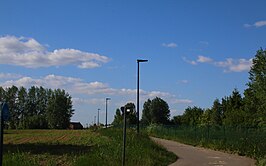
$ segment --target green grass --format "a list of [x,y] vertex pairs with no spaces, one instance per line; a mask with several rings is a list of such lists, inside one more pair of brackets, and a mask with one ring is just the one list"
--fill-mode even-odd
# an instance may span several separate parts
[[[5,132],[4,137],[4,148],[3,165],[21,166],[45,165],[99,165],[122,165],[122,129],[102,129],[97,131],[85,130],[10,130]],[[126,165],[168,165],[176,160],[176,156],[152,142],[146,134],[137,135],[134,131],[128,131],[127,135],[126,158]]]
[[217,150],[221,150],[233,153],[236,153],[240,155],[245,156],[251,157],[257,159],[257,163],[266,163],[266,130],[264,129],[244,128],[240,128],[224,126],[219,127],[219,126],[214,127],[194,126],[158,126],[154,125],[147,128],[148,133],[151,135],[162,138],[174,140],[187,144],[205,147]]
[[[176,156],[172,153],[168,152],[164,149],[155,144],[149,138],[146,134],[136,135],[134,131],[129,131],[127,134],[126,158],[126,165],[130,165],[134,166],[139,165],[147,166],[152,165],[168,165],[176,160]],[[76,165],[114,165],[114,166],[122,164],[122,129],[109,129],[107,130],[100,130],[99,133],[109,139],[108,140],[105,145],[99,147],[96,152],[91,155],[90,154],[86,155],[80,160],[76,162]]]

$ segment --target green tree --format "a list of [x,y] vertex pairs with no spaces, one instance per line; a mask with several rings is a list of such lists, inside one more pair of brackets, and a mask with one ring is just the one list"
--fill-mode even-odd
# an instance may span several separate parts
[[181,125],[182,123],[182,115],[177,115],[176,117],[175,115],[171,121],[172,124],[177,125]]
[[36,109],[37,101],[36,92],[36,88],[35,86],[31,86],[33,87],[29,88],[28,93],[26,107],[26,113],[25,113],[27,117],[29,117],[35,115],[36,115]]
[[194,125],[192,126],[200,124],[200,119],[203,113],[203,109],[202,109],[198,107],[190,107],[186,108],[186,109],[183,115],[182,116],[182,124],[189,125]]
[[231,96],[222,100],[222,108],[224,111],[224,116],[223,118],[224,124],[232,126],[240,125],[244,124],[245,120],[245,113],[243,109],[243,100],[241,96],[241,95],[237,89],[234,89]]
[[245,90],[244,95],[245,95],[243,99],[244,104],[243,109],[244,109],[246,114],[245,117],[245,121],[247,125],[250,125],[256,127],[259,125],[261,125],[262,120],[263,121],[258,112],[258,108],[257,107],[259,103],[259,102],[256,98],[254,94],[254,91],[249,88]]
[[55,89],[48,101],[47,109],[46,114],[47,121],[49,126],[49,128],[56,129],[65,129],[69,127],[70,119],[73,114],[74,110],[72,109],[72,105],[71,96],[63,90],[59,89]]
[[221,125],[222,123],[222,108],[220,103],[218,99],[216,99],[213,103],[213,105],[211,109],[211,111],[210,120],[211,124],[216,125]]
[[4,102],[6,97],[5,96],[6,92],[5,91],[1,86],[0,88],[0,102]]
[[222,98],[221,106],[222,112],[221,119],[222,117],[222,124],[224,124],[224,125],[228,123],[227,120],[226,114],[229,114],[231,110],[230,101],[229,102],[229,97],[225,96],[226,97]]
[[37,102],[36,109],[37,119],[39,126],[38,128],[47,128],[47,121],[45,116],[47,108],[48,99],[47,90],[45,89],[41,86],[41,87],[36,89]]
[[38,126],[37,109],[37,97],[36,92],[38,88],[34,86],[33,86],[28,89],[28,93],[25,107],[24,116],[24,122],[25,128],[31,129],[38,128],[39,128]]
[[12,87],[7,88],[6,93],[6,101],[9,107],[10,117],[9,124],[9,128],[14,129],[18,128],[19,122],[19,113],[17,105],[17,100],[18,88],[16,86],[12,86]]
[[149,124],[153,123],[160,124],[169,124],[170,111],[167,102],[162,99],[158,97],[157,97],[152,100],[150,100],[148,99],[144,104],[144,108],[142,116],[144,122],[146,122]]
[[[137,123],[137,116],[135,108],[135,104],[133,103],[127,103],[125,106],[129,112],[127,112],[127,119],[126,117],[127,124],[132,125],[136,125]],[[123,110],[117,109],[116,112],[116,116],[115,114],[114,121],[113,120],[112,124],[116,125],[120,125],[123,124],[123,118],[124,114]]]
[[18,110],[20,115],[19,122],[19,128],[25,129],[24,128],[26,127],[24,122],[26,109],[24,108],[26,108],[27,96],[27,92],[26,88],[22,87],[20,87],[18,91]]
[[116,111],[116,113],[114,117],[114,121],[111,123],[114,125],[122,125],[123,119],[121,112],[119,108],[117,108]]
[[17,88],[16,86],[12,86],[5,89],[5,90],[0,86],[0,97],[1,101],[5,101],[9,106],[10,115],[10,119],[7,123],[9,128],[13,129],[17,128],[28,129],[39,129],[48,128],[48,120],[49,122],[49,128],[67,128],[71,117],[73,113],[71,96],[63,90],[59,89],[55,90],[47,89],[42,88],[44,87],[37,87],[33,86],[27,90],[23,87]]
[[203,113],[200,118],[200,124],[204,126],[210,125],[211,121],[211,117],[212,111],[211,109],[206,109]]
[[249,79],[248,88],[245,92],[245,107],[247,111],[251,111],[254,115],[254,124],[259,126],[266,125],[266,73],[266,50],[260,49],[252,60],[253,64],[249,73]]
[[145,125],[151,124],[151,112],[150,114],[151,106],[151,100],[149,99],[144,103],[143,107],[142,116],[141,123]]
[[[127,112],[127,124],[132,125],[138,124],[137,123],[137,115],[135,107],[135,104],[133,103],[128,103],[124,106],[128,109],[129,109],[129,112]],[[124,114],[124,112],[122,112],[122,117]]]

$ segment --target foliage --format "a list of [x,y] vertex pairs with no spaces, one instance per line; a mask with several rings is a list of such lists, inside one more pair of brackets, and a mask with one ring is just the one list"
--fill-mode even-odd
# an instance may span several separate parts
[[257,51],[257,53],[253,59],[253,64],[249,73],[249,78],[250,80],[248,84],[248,89],[245,90],[245,107],[247,111],[251,111],[254,116],[253,122],[255,125],[262,126],[266,126],[266,97],[266,50],[261,49]]
[[[135,104],[133,103],[127,103],[125,106],[126,110],[127,108],[126,112],[126,116],[127,124],[132,125],[137,124],[137,113],[135,108]],[[122,116],[124,116],[125,111],[124,113],[122,110]]]
[[169,120],[170,114],[170,112],[169,107],[167,103],[167,102],[162,99],[158,97],[157,97],[152,100],[148,99],[144,104],[144,107],[142,117],[142,123],[145,124],[153,124],[151,123],[160,124],[167,124],[171,121]]
[[64,129],[68,128],[70,121],[70,119],[73,113],[71,97],[63,90],[58,89],[54,91],[48,101],[46,115],[49,128],[60,129]]
[[116,113],[114,117],[114,121],[111,123],[116,126],[121,125],[122,125],[123,119],[123,117],[119,108],[117,108],[116,111]]
[[222,99],[222,106],[221,106],[223,110],[223,123],[226,125],[235,126],[240,125],[244,125],[245,123],[245,119],[246,113],[243,108],[243,100],[241,96],[241,95],[237,89],[234,89],[231,96],[227,97]]
[[176,115],[178,116],[174,116],[171,121],[171,124],[181,125],[182,123],[182,116],[180,115]]
[[151,106],[150,108],[151,104],[151,100],[149,99],[144,103],[143,107],[142,116],[141,123],[144,124],[151,124],[151,112],[150,114]]
[[[127,119],[126,117],[127,124],[132,125],[136,125],[137,123],[137,114],[135,108],[135,104],[133,103],[128,103],[124,106],[127,108],[127,113],[126,115]],[[114,125],[119,125],[123,124],[123,120],[124,112],[122,109],[118,109],[117,108],[116,113],[114,117],[114,121],[111,123]]]
[[200,108],[196,107],[190,108],[192,107],[188,107],[185,111],[182,117],[181,122],[182,124],[191,125],[196,125],[200,123],[200,116],[203,114],[203,110]]
[[222,116],[221,105],[218,99],[216,99],[213,103],[213,105],[211,109],[210,120],[211,124],[214,125],[221,125],[222,123],[221,114]]
[[10,120],[5,124],[11,129],[34,129],[61,128],[59,129],[67,128],[70,120],[70,118],[73,114],[74,110],[72,109],[72,105],[71,96],[63,90],[59,89],[53,90],[49,89],[45,89],[42,87],[37,87],[33,86],[27,90],[27,89],[23,87],[18,88],[15,86],[4,89],[0,86],[0,97],[1,101],[7,102],[9,106],[10,116]]

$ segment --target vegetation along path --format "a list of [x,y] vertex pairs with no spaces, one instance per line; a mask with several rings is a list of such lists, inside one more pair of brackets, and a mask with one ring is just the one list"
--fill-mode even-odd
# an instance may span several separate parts
[[174,153],[178,156],[178,160],[174,163],[170,165],[173,166],[191,166],[195,165],[202,166],[206,166],[210,165],[217,166],[251,166],[255,165],[255,160],[246,157],[238,156],[233,154],[229,154],[221,152],[208,149],[201,148],[183,144],[173,141],[157,138],[151,137],[151,139],[165,147],[168,151],[170,151]]

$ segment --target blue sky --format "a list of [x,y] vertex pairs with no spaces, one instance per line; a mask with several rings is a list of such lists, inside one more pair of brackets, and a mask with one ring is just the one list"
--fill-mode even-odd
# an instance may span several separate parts
[[215,98],[219,99],[230,94],[235,87],[242,93],[248,81],[248,72],[251,65],[251,61],[258,49],[265,48],[266,38],[266,16],[265,11],[266,1],[261,0],[251,1],[238,0],[234,1],[170,1],[157,0],[147,1],[80,1],[60,0],[54,1],[10,0],[0,2],[0,85],[6,87],[13,85],[29,87],[35,85],[50,88],[62,88],[69,92],[73,99],[75,114],[72,118],[73,121],[80,121],[84,124],[91,124],[97,114],[97,108],[101,109],[100,120],[103,124],[105,120],[105,98],[109,96],[112,100],[108,102],[108,121],[112,123],[115,109],[127,103],[136,101],[136,59],[141,58],[150,60],[140,65],[141,75],[140,85],[141,105],[149,98],[160,97],[167,101],[170,107],[172,116],[182,114],[186,107],[195,105],[204,108],[210,107]]

